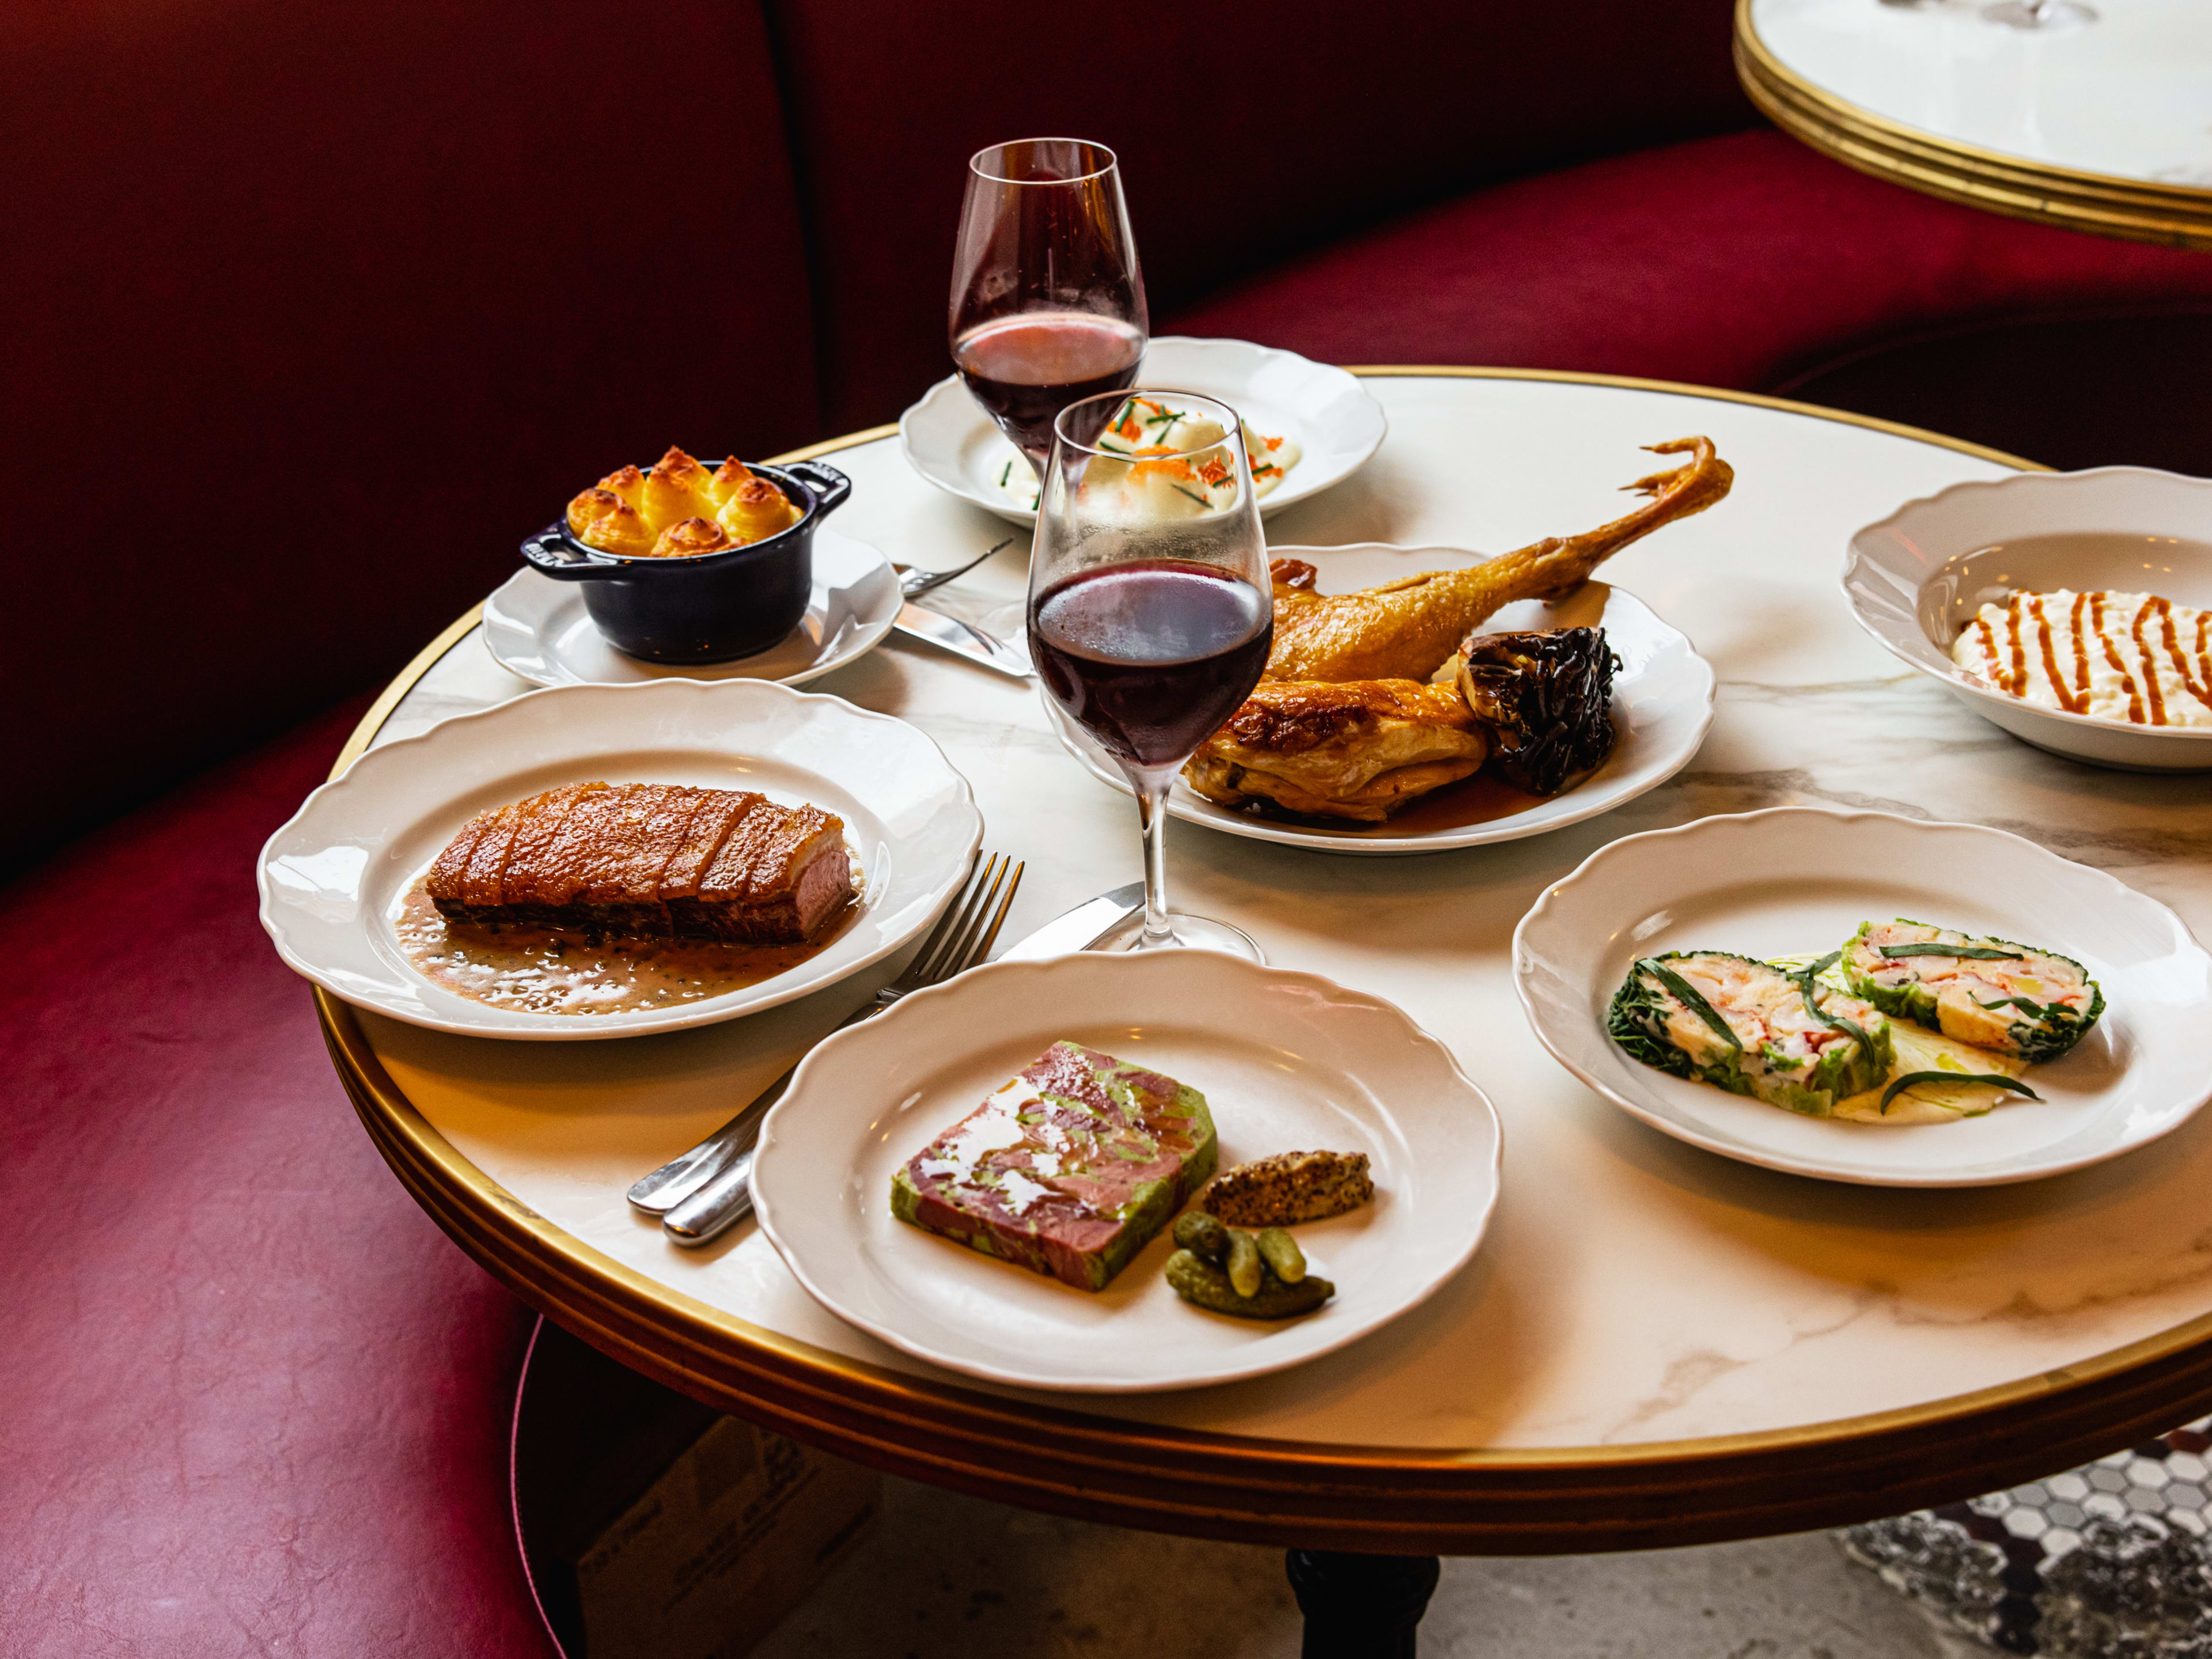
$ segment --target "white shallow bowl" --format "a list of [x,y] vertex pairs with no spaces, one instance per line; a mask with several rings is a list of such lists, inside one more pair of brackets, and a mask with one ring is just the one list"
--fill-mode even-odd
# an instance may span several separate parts
[[[1710,818],[1613,842],[1544,894],[1519,924],[1514,938],[1515,987],[1539,1040],[1569,1070],[1622,1109],[1678,1139],[1753,1164],[1842,1182],[1900,1187],[1960,1187],[2027,1181],[2106,1160],[2172,1132],[2212,1096],[2212,961],[2172,910],[2100,872],[2066,860],[2021,837],[1977,825],[1920,822],[1885,814],[1787,808]],[[1902,915],[2046,948],[2079,959],[2108,998],[2098,1026],[2066,1057],[2027,1073],[2045,1103],[2017,1101],[1955,1123],[1896,1127],[1806,1117],[1647,1067],[1626,1055],[1607,1035],[1607,1006],[1635,958],[1674,950],[1720,949],[1760,958],[1836,948],[1864,921]]]
[[[1258,501],[1262,518],[1349,478],[1376,452],[1388,430],[1383,410],[1355,375],[1292,353],[1241,341],[1168,336],[1150,340],[1136,389],[1181,390],[1202,394],[1231,405],[1262,436],[1292,438],[1303,447],[1304,455],[1275,489]],[[1009,459],[1025,468],[1026,463],[956,375],[937,383],[899,422],[902,453],[918,474],[936,486],[1020,526],[1034,526],[1036,512],[1016,506],[995,483]]]
[[[1482,625],[1489,632],[1601,625],[1621,665],[1613,682],[1614,751],[1595,773],[1562,793],[1508,816],[1434,830],[1407,829],[1404,823],[1321,828],[1256,817],[1209,802],[1177,777],[1170,796],[1170,811],[1180,820],[1249,838],[1352,855],[1405,855],[1487,844],[1537,835],[1600,815],[1665,782],[1693,758],[1713,720],[1716,675],[1687,640],[1627,591],[1595,581],[1557,605],[1528,600],[1502,608]],[[1480,562],[1480,556],[1463,549],[1364,544],[1336,548],[1272,547],[1271,557],[1302,559],[1317,567],[1321,592],[1339,594],[1416,574]],[[1040,686],[1038,695],[1060,741],[1095,777],[1125,793],[1133,793],[1123,773],[1106,751],[1062,713]]]
[[560,582],[526,568],[494,592],[485,602],[483,623],[486,644],[495,659],[515,675],[540,685],[638,684],[672,678],[711,681],[736,678],[771,680],[789,685],[802,684],[858,659],[880,642],[899,615],[902,599],[896,575],[880,551],[823,526],[812,543],[813,588],[805,616],[785,639],[764,652],[723,663],[663,665],[629,655],[611,646],[586,611],[583,584]]
[[[2050,709],[1978,684],[1957,668],[1948,653],[1958,633],[1987,600],[2001,603],[2011,591],[2106,590],[2156,593],[2176,604],[2212,609],[2212,482],[2149,469],[2111,467],[2073,473],[2023,473],[1995,481],[1964,483],[1906,505],[1853,535],[1841,582],[1854,616],[1870,635],[1901,659],[1942,681],[1971,708],[2027,743],[2078,760],[2120,769],[2159,771],[2212,769],[2212,728],[2149,727]],[[2016,550],[2011,544],[2026,538],[2082,536],[2074,546]]]
[[[968,785],[931,739],[905,723],[830,696],[797,692],[767,681],[662,681],[643,685],[538,690],[368,751],[340,778],[319,788],[262,849],[258,871],[261,920],[287,965],[341,999],[416,1025],[466,1035],[541,1041],[606,1039],[702,1026],[783,1003],[830,984],[890,954],[928,927],[964,877],[981,841],[982,823]],[[392,918],[408,888],[471,815],[568,781],[653,781],[757,791],[786,803],[811,802],[842,817],[865,876],[861,908],[830,945],[787,972],[732,993],[673,1007],[599,1016],[566,1016],[501,1009],[442,989],[413,969],[398,944]]]
[[[832,1313],[911,1355],[994,1382],[1055,1390],[1126,1394],[1216,1383],[1282,1370],[1342,1347],[1420,1304],[1470,1259],[1499,1192],[1500,1126],[1493,1108],[1440,1043],[1392,1005],[1312,975],[1283,972],[1208,951],[1177,951],[994,963],[902,1000],[885,1014],[832,1037],[813,1051],[763,1126],[752,1178],[761,1226],[807,1291]],[[1061,1037],[1158,1068],[1205,1093],[1218,1128],[1222,1166],[1298,1148],[1367,1152],[1377,1198],[1349,1215],[1299,1227],[1295,1236],[1338,1294],[1316,1314],[1282,1322],[1246,1322],[1183,1304],[1162,1277],[1173,1243],[1164,1231],[1101,1292],[1082,1291],[896,1221],[889,1206],[891,1176],[905,1161]]]

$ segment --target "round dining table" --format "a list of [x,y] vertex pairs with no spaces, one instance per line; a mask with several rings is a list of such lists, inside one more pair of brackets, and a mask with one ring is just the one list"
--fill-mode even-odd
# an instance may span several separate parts
[[[1516,1003],[1509,947],[1515,925],[1540,894],[1613,838],[1715,815],[1803,804],[1996,825],[2112,873],[2212,938],[2212,799],[2202,777],[2102,772],[2023,745],[1891,657],[1853,623],[1837,580],[1849,535],[1909,500],[2030,464],[1926,432],[1753,396],[1583,375],[1420,368],[1360,369],[1390,428],[1363,471],[1269,521],[1272,548],[1377,541],[1493,553],[1614,518],[1652,443],[1700,433],[1736,468],[1730,497],[1613,558],[1603,573],[1685,632],[1718,672],[1717,719],[1686,770],[1608,814],[1528,839],[1416,857],[1341,856],[1173,823],[1168,860],[1176,902],[1243,927],[1278,967],[1314,972],[1396,1003],[1447,1045],[1504,1118],[1503,1197],[1475,1258],[1429,1300],[1349,1347],[1268,1377],[1181,1391],[1093,1395],[1021,1392],[933,1369],[846,1325],[810,1299],[753,1223],[689,1250],[624,1201],[631,1182],[719,1126],[899,969],[898,957],[793,1004],[678,1034],[576,1044],[472,1039],[400,1024],[316,993],[331,1054],[369,1135],[412,1195],[473,1258],[547,1316],[640,1371],[715,1407],[878,1468],[1002,1501],[1146,1529],[1389,1556],[1585,1552],[1720,1540],[1859,1521],[1983,1492],[2113,1451],[2204,1410],[2212,1388],[2212,1113],[2116,1161],[2027,1184],[1938,1191],[1847,1185],[1767,1171],[1668,1139],[1604,1101],[1547,1055]],[[1061,749],[1033,688],[897,635],[807,689],[902,718],[931,736],[974,787],[990,848],[1027,862],[1006,941],[1140,872],[1134,809]],[[887,427],[811,447],[854,481],[839,528],[906,564],[944,569],[983,551],[1007,527],[917,477]],[[431,643],[374,705],[338,762],[530,690],[493,662],[473,611]],[[1018,615],[1026,563],[1018,543],[932,598],[977,620]]]
[[2212,246],[2212,8],[2191,0],[2050,0],[2052,20],[2041,28],[2016,27],[2021,0],[1738,0],[1735,46],[1739,76],[1755,103],[1788,132],[1851,167],[1930,194],[1990,210],[2126,239],[2198,247]]

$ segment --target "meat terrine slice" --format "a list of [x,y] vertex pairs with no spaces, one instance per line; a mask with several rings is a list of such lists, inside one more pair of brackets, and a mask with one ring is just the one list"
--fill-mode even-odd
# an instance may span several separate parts
[[1216,1132],[1203,1095],[1175,1079],[1063,1040],[909,1160],[892,1178],[891,1210],[902,1221],[1090,1291],[1103,1288],[1211,1176],[1217,1163]]

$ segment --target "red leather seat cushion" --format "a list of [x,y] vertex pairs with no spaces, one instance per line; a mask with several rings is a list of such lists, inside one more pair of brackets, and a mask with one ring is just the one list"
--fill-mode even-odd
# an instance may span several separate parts
[[0,1344],[0,1645],[15,1656],[288,1654],[501,1658],[549,1653],[519,1562],[507,1497],[507,1441],[528,1312],[460,1254],[409,1199],[365,1139],[324,1052],[304,984],[280,965],[253,915],[252,854],[325,771],[355,710],[324,720],[79,843],[8,892],[0,927],[10,992],[0,1009],[9,1092],[0,1171],[0,1264],[8,1331]]
[[1246,337],[1329,362],[1470,364],[1601,372],[1751,389],[1774,385],[1868,346],[1931,331],[2058,313],[2212,305],[2212,257],[2100,239],[1951,205],[1842,167],[1775,131],[1730,135],[1613,157],[1458,199],[1244,283],[1168,319],[1160,330]]

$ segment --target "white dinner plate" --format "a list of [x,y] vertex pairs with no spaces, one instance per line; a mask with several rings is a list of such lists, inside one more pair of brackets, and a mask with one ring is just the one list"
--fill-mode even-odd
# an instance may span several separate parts
[[[1421,804],[1381,824],[1308,825],[1232,810],[1205,799],[1178,777],[1171,789],[1169,811],[1176,818],[1238,836],[1331,852],[1365,855],[1403,855],[1492,843],[1538,835],[1601,814],[1654,788],[1681,769],[1695,755],[1714,719],[1715,674],[1686,639],[1628,592],[1594,580],[1558,605],[1528,600],[1502,608],[1482,625],[1485,632],[1602,625],[1620,665],[1613,681],[1614,750],[1601,768],[1563,793],[1498,817],[1436,828],[1424,827]],[[1271,557],[1301,559],[1316,566],[1320,592],[1338,594],[1422,572],[1478,563],[1480,557],[1462,549],[1365,544],[1337,548],[1272,547]],[[1040,686],[1038,695],[1060,743],[1097,778],[1127,794],[1133,792],[1111,757],[1059,708]],[[1479,775],[1460,788],[1485,789],[1487,781]]]
[[[1213,398],[1233,407],[1262,436],[1293,439],[1302,447],[1301,459],[1258,504],[1262,518],[1342,482],[1366,462],[1382,441],[1388,424],[1380,404],[1349,372],[1285,351],[1242,341],[1169,336],[1149,341],[1137,389],[1182,390]],[[937,383],[899,422],[902,453],[920,476],[938,487],[1017,524],[1034,526],[1036,511],[1016,504],[999,486],[1008,464],[1025,471],[1028,465],[956,375]]]
[[[263,848],[258,871],[261,919],[287,965],[337,996],[410,1024],[467,1035],[532,1040],[592,1040],[668,1031],[718,1022],[791,1000],[856,972],[900,948],[929,925],[964,878],[981,841],[982,823],[969,786],[932,740],[906,723],[827,696],[797,692],[769,682],[663,680],[643,685],[568,687],[534,691],[368,751],[340,778],[319,788]],[[743,989],[679,1006],[605,1015],[562,1016],[500,1008],[441,989],[409,963],[394,933],[394,915],[407,890],[467,819],[477,812],[569,781],[662,782],[759,792],[789,805],[809,801],[843,818],[863,889],[859,911],[828,946],[788,971]]]
[[[2067,860],[2021,837],[1982,826],[1796,807],[1705,819],[1614,841],[1545,893],[1519,924],[1514,938],[1515,987],[1538,1038],[1574,1074],[1630,1114],[1676,1138],[1747,1163],[1845,1182],[1903,1187],[1974,1187],[2030,1180],[2104,1161],[2172,1132],[2212,1096],[2212,961],[2172,910],[2101,872]],[[1637,958],[1668,951],[1717,949],[1759,958],[1834,950],[1863,922],[1903,916],[2047,949],[2080,960],[2108,1000],[2100,1024],[2064,1059],[2030,1068],[2025,1079],[2045,1100],[2003,1103],[1984,1115],[1942,1124],[1893,1127],[1804,1117],[1634,1061],[1607,1036],[1607,1006]]]
[[2074,473],[2030,473],[1954,485],[1932,497],[1914,500],[1852,536],[1841,578],[1845,598],[1861,626],[1895,656],[1945,684],[1967,707],[2029,744],[2091,763],[2131,771],[2212,770],[2212,726],[2149,726],[2042,707],[1971,680],[1951,659],[1951,644],[1986,601],[2002,605],[2011,592],[2106,591],[2154,593],[2176,605],[2212,609],[2212,481],[2139,467],[2109,467]]
[[812,546],[812,590],[806,614],[785,639],[764,652],[725,662],[695,665],[659,665],[622,653],[607,641],[585,609],[583,584],[558,581],[526,568],[518,572],[486,599],[483,621],[485,642],[494,658],[510,672],[540,686],[635,684],[672,678],[713,681],[745,678],[799,685],[849,663],[874,647],[891,629],[902,604],[897,579],[880,551],[823,526],[816,532]]
[[[761,1226],[808,1292],[836,1316],[916,1358],[993,1382],[1053,1390],[1127,1394],[1215,1383],[1276,1371],[1338,1349],[1419,1304],[1470,1259],[1499,1192],[1500,1126],[1493,1108],[1442,1045],[1394,1006],[1316,975],[1280,971],[1214,952],[1187,950],[994,963],[902,1000],[884,1015],[831,1037],[811,1053],[763,1127],[752,1178]],[[1250,1322],[1204,1311],[1178,1299],[1162,1275],[1173,1243],[1164,1230],[1102,1291],[1084,1291],[896,1221],[889,1208],[891,1178],[905,1161],[1062,1037],[1158,1069],[1205,1094],[1219,1136],[1221,1167],[1291,1149],[1366,1152],[1377,1196],[1352,1213],[1295,1230],[1314,1271],[1334,1283],[1336,1296],[1315,1314],[1281,1322]]]

